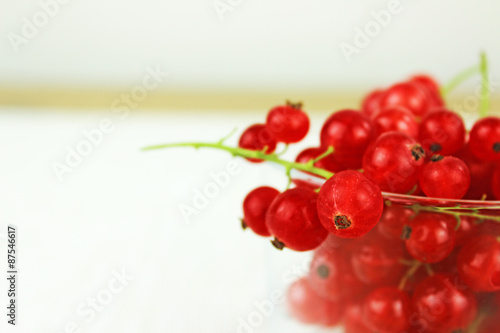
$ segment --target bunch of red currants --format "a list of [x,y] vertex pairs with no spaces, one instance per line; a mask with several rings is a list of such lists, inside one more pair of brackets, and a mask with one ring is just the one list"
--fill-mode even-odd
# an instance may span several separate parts
[[[252,125],[241,135],[238,148],[229,151],[256,163],[267,160],[317,176],[316,181],[290,179],[295,186],[282,192],[267,186],[257,187],[244,198],[242,225],[261,236],[273,238],[272,244],[279,249],[287,248],[297,251],[315,250],[309,275],[298,280],[288,289],[289,310],[299,321],[331,327],[343,322],[346,333],[449,333],[461,331],[488,333],[500,332],[500,205],[493,200],[500,200],[500,117],[481,117],[468,132],[460,115],[446,108],[438,84],[429,76],[419,75],[385,89],[376,90],[365,97],[360,110],[340,110],[328,117],[321,130],[319,147],[307,148],[296,157],[295,162],[284,163],[275,152],[278,143],[291,144],[301,141],[309,131],[310,121],[301,104],[288,104],[270,109],[265,124]],[[251,151],[260,152],[259,156],[251,155]]]

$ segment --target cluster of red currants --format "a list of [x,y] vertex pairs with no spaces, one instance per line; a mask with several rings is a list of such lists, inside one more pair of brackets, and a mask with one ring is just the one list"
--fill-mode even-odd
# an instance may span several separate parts
[[[485,117],[478,120],[468,133],[461,116],[445,107],[438,85],[431,77],[420,75],[385,89],[372,92],[364,99],[361,110],[343,110],[333,113],[324,123],[320,136],[320,146],[302,150],[294,163],[311,167],[298,169],[328,179],[321,185],[294,179],[295,187],[282,192],[267,186],[256,188],[247,195],[243,204],[244,217],[241,223],[261,236],[274,238],[271,243],[279,249],[287,248],[297,251],[315,250],[309,275],[295,282],[288,291],[289,306],[293,315],[303,322],[333,327],[342,321],[347,333],[414,333],[450,333],[474,327],[474,332],[500,332],[500,223],[458,212],[445,213],[417,209],[384,201],[383,192],[435,198],[442,203],[449,199],[500,200],[500,117]],[[301,141],[309,131],[309,119],[300,104],[289,104],[271,109],[264,124],[252,125],[240,136],[239,147],[272,155],[278,143],[292,144]],[[331,172],[330,178],[317,170]],[[249,158],[252,163],[263,159]],[[491,217],[499,211],[489,211]]]

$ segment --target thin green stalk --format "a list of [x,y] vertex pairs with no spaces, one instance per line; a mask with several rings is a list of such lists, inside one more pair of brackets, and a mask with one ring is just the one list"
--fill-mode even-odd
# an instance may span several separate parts
[[193,142],[183,143],[165,144],[146,147],[141,150],[145,151],[179,147],[191,147],[196,149],[201,148],[211,148],[226,151],[230,153],[234,156],[245,157],[243,158],[259,159],[278,164],[284,166],[287,171],[287,175],[293,169],[302,171],[306,171],[313,174],[327,179],[333,176],[333,173],[323,169],[314,167],[315,166],[309,164],[292,162],[284,160],[275,154],[266,154],[262,151],[257,151],[236,147],[229,147],[220,142],[213,143]]
[[[461,216],[465,216],[472,217],[482,220],[490,220],[500,222],[500,216],[494,216],[483,214],[476,208],[462,207],[458,206],[450,207],[424,206],[417,204],[406,206],[418,213],[420,211],[426,211],[440,213],[448,214],[453,216],[459,220]],[[500,206],[489,206],[487,207],[481,208],[481,210],[500,210]]]
[[446,84],[441,87],[440,92],[441,90],[441,95],[445,97],[449,95],[454,89],[462,83],[478,73],[480,69],[480,66],[476,65],[473,66],[468,68],[458,74],[453,78]]
[[481,95],[479,112],[480,118],[485,118],[490,108],[490,85],[488,73],[488,64],[486,56],[484,52],[481,55],[481,59],[480,68],[482,80],[481,85]]

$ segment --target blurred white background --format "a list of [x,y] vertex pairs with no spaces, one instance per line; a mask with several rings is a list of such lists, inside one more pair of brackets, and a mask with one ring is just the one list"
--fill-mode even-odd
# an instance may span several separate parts
[[[44,22],[41,4],[51,0],[33,0],[11,1],[1,0],[0,23],[0,85],[34,85],[39,84],[101,86],[128,86],[148,66],[158,64],[172,74],[165,88],[232,88],[251,89],[260,88],[341,89],[372,86],[397,80],[410,73],[421,70],[432,72],[445,81],[461,69],[477,62],[479,50],[485,50],[492,60],[500,58],[499,29],[497,14],[500,10],[500,2],[492,0],[469,1],[363,0],[348,1],[258,0],[193,0],[189,1],[155,0],[134,1],[62,0],[54,15]],[[374,19],[372,11],[386,10],[394,1],[397,14],[391,14],[388,24],[369,38],[369,44],[359,48],[359,54],[353,54],[351,62],[346,61],[340,46],[344,42],[355,46],[356,28],[364,31]],[[32,35],[21,42],[12,44],[13,34],[23,37],[23,28],[28,32],[26,20],[40,25]],[[500,75],[500,68],[493,60],[492,72]]]
[[[196,191],[212,181],[209,173],[224,170],[231,159],[227,154],[210,151],[176,150],[140,153],[141,146],[166,142],[219,139],[236,127],[241,131],[251,123],[264,121],[266,108],[244,113],[209,113],[202,109],[148,112],[138,100],[125,116],[116,108],[66,110],[0,105],[0,233],[4,233],[9,222],[19,227],[20,270],[19,327],[7,327],[4,314],[0,312],[0,332],[46,333],[79,332],[233,332],[237,333],[270,332],[310,333],[322,332],[317,328],[303,326],[288,318],[281,304],[270,315],[264,315],[257,304],[268,301],[273,293],[285,291],[291,280],[305,273],[309,254],[276,251],[267,241],[240,229],[241,203],[246,193],[263,183],[283,189],[287,182],[280,169],[266,165],[250,165],[240,159],[241,172],[203,209],[188,222],[180,215],[179,206],[192,203]],[[356,47],[357,33],[376,21],[372,12],[387,11],[391,1],[306,1],[286,0],[121,1],[59,0],[12,1],[0,0],[0,95],[10,89],[47,86],[77,89],[84,87],[120,89],[128,93],[141,84],[147,69],[159,67],[170,74],[154,89],[194,91],[202,90],[243,91],[358,91],[398,80],[418,71],[431,72],[444,82],[462,69],[478,62],[479,50],[488,52],[493,80],[500,76],[500,22],[497,17],[500,7],[499,1],[431,1],[401,0],[389,22],[348,60],[341,50],[342,42]],[[64,163],[69,151],[88,139],[85,134],[98,128],[103,119],[109,119],[112,128],[71,171],[58,180],[53,163]],[[123,269],[134,278],[109,300],[105,298],[111,282]],[[301,147],[318,145],[317,133],[328,113],[315,113],[311,133]],[[239,327],[257,312],[264,320],[250,330]],[[6,279],[0,279],[0,304],[6,304]],[[99,296],[109,302],[95,310],[87,304]],[[5,257],[5,237],[0,238],[0,256]],[[300,148],[292,148],[286,157],[293,158]],[[469,92],[477,80],[461,88]],[[4,258],[0,270],[6,270]]]

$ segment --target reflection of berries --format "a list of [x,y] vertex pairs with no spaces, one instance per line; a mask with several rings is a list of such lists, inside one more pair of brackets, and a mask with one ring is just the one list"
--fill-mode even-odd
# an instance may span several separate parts
[[365,324],[375,332],[385,333],[402,332],[406,331],[410,326],[409,318],[411,313],[411,303],[410,298],[407,293],[395,287],[382,287],[374,290],[367,296],[363,303],[363,315]]

